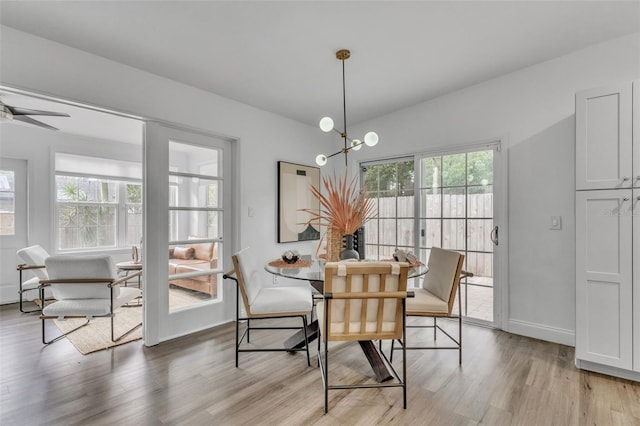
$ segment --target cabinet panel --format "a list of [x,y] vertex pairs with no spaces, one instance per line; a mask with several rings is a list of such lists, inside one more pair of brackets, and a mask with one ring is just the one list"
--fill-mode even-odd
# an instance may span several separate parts
[[580,92],[576,96],[576,190],[592,189],[625,188],[632,186],[632,82],[619,85]]
[[634,311],[633,316],[634,347],[633,351],[634,357],[633,370],[640,372],[640,189],[633,190],[633,207],[632,212],[633,216],[633,264],[636,266],[633,272],[633,289]]
[[[640,80],[633,82],[633,136],[633,173],[634,187],[640,188]],[[636,323],[639,327],[640,327],[640,323]]]
[[633,318],[632,295],[632,216],[630,212],[632,190],[578,191],[576,200],[576,358],[631,370],[633,363],[632,323]]

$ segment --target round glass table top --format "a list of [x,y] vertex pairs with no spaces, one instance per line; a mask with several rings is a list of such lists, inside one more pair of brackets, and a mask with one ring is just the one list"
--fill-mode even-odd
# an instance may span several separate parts
[[[322,259],[312,259],[310,266],[295,267],[295,264],[290,266],[282,267],[272,266],[267,263],[265,266],[265,270],[270,273],[287,278],[314,281],[324,281],[324,269],[325,261]],[[408,278],[414,278],[425,274],[428,271],[429,267],[421,263],[410,268],[408,274]]]

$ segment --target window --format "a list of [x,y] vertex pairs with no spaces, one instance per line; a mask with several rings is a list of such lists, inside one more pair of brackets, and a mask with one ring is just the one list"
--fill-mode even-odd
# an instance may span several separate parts
[[15,235],[15,178],[14,171],[6,170],[0,170],[0,235]]
[[412,158],[377,164],[362,165],[362,173],[366,198],[374,198],[378,216],[365,225],[365,257],[377,259],[391,258],[396,248],[413,251],[415,243],[414,238],[415,230],[414,211],[414,162]]
[[68,251],[82,249],[112,249],[125,248],[140,244],[142,236],[142,186],[139,179],[134,180],[136,170],[141,170],[140,166],[130,162],[56,153],[56,246],[58,251]]

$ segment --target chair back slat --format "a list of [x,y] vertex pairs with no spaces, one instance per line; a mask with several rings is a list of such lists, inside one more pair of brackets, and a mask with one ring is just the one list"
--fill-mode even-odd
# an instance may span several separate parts
[[327,299],[327,311],[322,315],[327,315],[327,327],[326,334],[327,340],[368,340],[401,338],[403,330],[403,300],[406,296],[408,264],[404,263],[395,268],[391,262],[351,262],[347,263],[329,262],[325,268],[325,294],[329,295]]

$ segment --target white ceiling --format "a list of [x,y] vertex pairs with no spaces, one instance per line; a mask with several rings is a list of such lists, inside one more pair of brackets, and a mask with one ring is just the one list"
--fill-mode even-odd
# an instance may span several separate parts
[[[0,89],[0,98],[4,104],[11,106],[39,110],[67,113],[70,117],[31,116],[31,118],[57,128],[61,132],[101,139],[107,141],[116,141],[134,144],[141,144],[143,139],[143,122],[138,120],[127,118],[77,105],[49,100],[44,98],[29,96],[20,93]],[[19,125],[34,128],[32,125],[15,120],[9,123],[3,122],[0,125]],[[46,132],[51,131],[37,127],[38,130]]]
[[471,2],[449,1],[141,1],[4,1],[0,2],[0,23],[266,110],[313,125],[325,114],[339,119],[342,114],[341,66],[334,53],[341,48],[350,48],[352,56],[346,63],[347,112],[349,124],[366,120],[563,55],[590,45],[640,31],[640,1],[475,1]]

